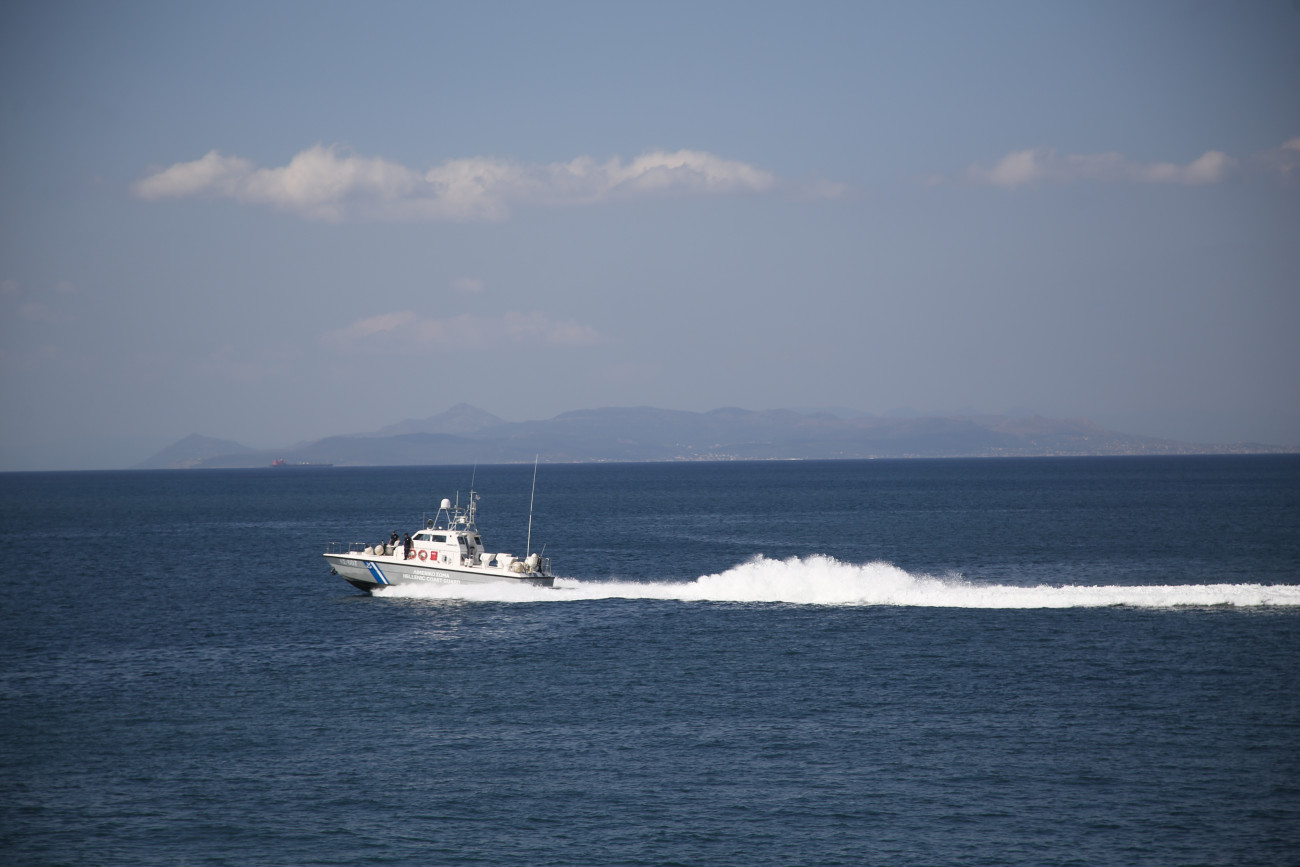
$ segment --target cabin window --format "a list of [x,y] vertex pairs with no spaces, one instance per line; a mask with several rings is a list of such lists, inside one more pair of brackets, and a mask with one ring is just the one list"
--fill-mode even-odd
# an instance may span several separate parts
[[441,535],[431,534],[430,537],[432,541],[440,543],[446,543],[447,539],[446,535]]
[[431,538],[431,534],[425,532],[421,532],[416,534],[413,538],[416,541],[427,541]]

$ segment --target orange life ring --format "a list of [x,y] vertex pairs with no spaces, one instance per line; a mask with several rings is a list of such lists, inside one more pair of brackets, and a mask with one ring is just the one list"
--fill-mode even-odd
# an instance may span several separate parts
[[425,560],[427,556],[426,552],[423,550],[418,551],[418,556],[421,561]]

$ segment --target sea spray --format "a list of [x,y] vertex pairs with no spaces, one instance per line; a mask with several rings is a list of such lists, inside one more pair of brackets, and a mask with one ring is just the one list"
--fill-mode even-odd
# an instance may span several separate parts
[[676,600],[686,602],[767,603],[838,606],[880,605],[985,609],[1029,609],[1123,606],[1164,609],[1181,606],[1300,606],[1300,586],[1252,584],[1116,585],[1042,585],[1027,587],[985,583],[955,574],[936,576],[910,573],[885,561],[851,565],[823,555],[774,559],[759,556],[725,571],[685,582],[557,579],[555,589],[509,584],[461,585],[407,585],[380,589],[375,594],[387,598],[417,598],[507,602],[565,602],[607,599]]

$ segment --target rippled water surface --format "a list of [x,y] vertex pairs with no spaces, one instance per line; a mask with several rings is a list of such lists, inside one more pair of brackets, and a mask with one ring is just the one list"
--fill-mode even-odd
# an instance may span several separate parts
[[[1291,457],[1067,460],[541,466],[532,535],[562,577],[557,588],[420,588],[366,597],[331,574],[320,555],[329,541],[374,541],[415,528],[440,498],[469,491],[469,467],[0,475],[0,529],[7,551],[0,675],[0,861],[27,864],[531,864],[581,865],[990,864],[1289,864],[1300,848],[1300,460]],[[488,548],[524,552],[532,467],[480,467],[473,476]]]

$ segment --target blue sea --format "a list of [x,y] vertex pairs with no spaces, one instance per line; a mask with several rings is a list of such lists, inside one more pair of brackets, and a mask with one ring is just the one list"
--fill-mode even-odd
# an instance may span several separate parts
[[490,551],[525,552],[533,466],[0,474],[0,535],[4,543],[0,685],[0,863],[30,865],[1272,865],[1300,864],[1300,457],[1238,457],[540,465],[531,537],[561,575],[556,587],[392,588],[370,597],[332,575],[321,555],[331,541],[373,543],[421,525],[442,499],[481,493],[479,528]]

